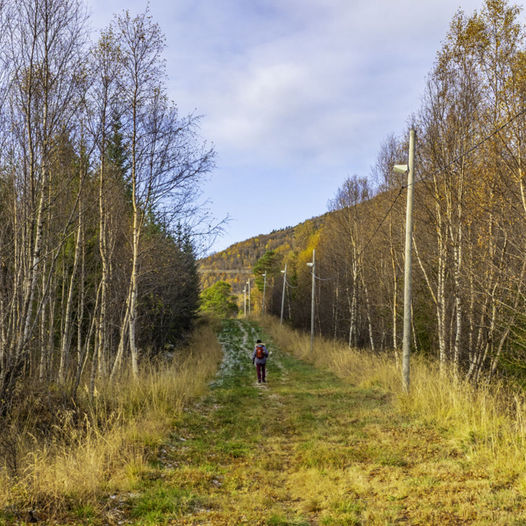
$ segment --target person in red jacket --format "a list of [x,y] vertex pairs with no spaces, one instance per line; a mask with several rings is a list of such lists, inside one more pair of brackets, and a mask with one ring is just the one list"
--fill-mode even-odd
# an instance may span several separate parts
[[256,365],[257,373],[258,383],[266,383],[266,364],[267,358],[269,353],[265,346],[260,339],[258,339],[252,355],[252,362]]

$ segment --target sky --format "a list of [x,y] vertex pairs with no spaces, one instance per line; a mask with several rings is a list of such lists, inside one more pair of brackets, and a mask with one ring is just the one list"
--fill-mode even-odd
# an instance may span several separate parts
[[[381,146],[389,135],[405,133],[409,117],[419,109],[427,78],[454,14],[460,7],[467,15],[481,8],[483,0],[150,0],[151,15],[166,35],[166,53],[169,96],[177,103],[181,116],[193,112],[202,116],[201,136],[217,150],[216,167],[203,186],[203,196],[216,220],[228,219],[222,236],[216,239],[210,250],[219,251],[238,241],[298,223],[327,211],[328,202],[348,176],[370,177]],[[107,26],[114,14],[128,8],[132,14],[145,11],[145,0],[86,0],[94,31]]]

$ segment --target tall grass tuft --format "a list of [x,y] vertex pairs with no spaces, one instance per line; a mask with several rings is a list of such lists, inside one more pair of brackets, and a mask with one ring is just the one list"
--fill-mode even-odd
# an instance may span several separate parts
[[346,381],[363,388],[377,388],[392,396],[394,407],[401,413],[407,414],[423,423],[436,426],[449,436],[461,452],[480,464],[496,477],[507,480],[520,480],[521,485],[526,489],[526,397],[523,392],[497,381],[474,385],[468,382],[440,372],[438,364],[413,356],[411,362],[411,393],[406,393],[402,387],[401,368],[393,352],[379,354],[349,348],[345,343],[316,338],[310,354],[310,335],[282,326],[274,318],[266,317],[262,322],[276,344],[282,349],[302,359],[331,371]]
[[[95,400],[89,400],[86,392],[78,398],[76,411],[63,410],[43,441],[31,433],[31,423],[36,429],[39,423],[25,416],[25,438],[17,443],[18,466],[14,475],[7,465],[0,466],[0,508],[36,507],[55,511],[72,502],[97,507],[97,497],[111,492],[126,491],[132,488],[151,451],[167,437],[174,421],[189,401],[204,392],[208,381],[215,373],[222,354],[214,329],[208,325],[202,325],[195,333],[189,347],[177,352],[172,361],[142,365],[139,379],[124,377],[114,383],[98,385]],[[40,415],[36,411],[32,419],[37,420]]]

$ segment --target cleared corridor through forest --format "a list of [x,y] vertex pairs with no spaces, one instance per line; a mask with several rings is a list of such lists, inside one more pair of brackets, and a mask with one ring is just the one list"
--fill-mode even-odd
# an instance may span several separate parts
[[225,322],[219,337],[224,349],[224,360],[207,396],[186,410],[174,429],[170,440],[160,448],[149,472],[142,474],[141,488],[128,502],[128,521],[135,524],[239,525],[390,524],[524,524],[520,495],[505,486],[496,487],[483,470],[472,465],[461,450],[438,428],[413,421],[392,408],[389,397],[380,390],[356,388],[331,374],[304,363],[280,351],[269,340],[268,386],[257,386],[250,356],[256,338],[267,340],[266,335],[253,323],[232,320]]

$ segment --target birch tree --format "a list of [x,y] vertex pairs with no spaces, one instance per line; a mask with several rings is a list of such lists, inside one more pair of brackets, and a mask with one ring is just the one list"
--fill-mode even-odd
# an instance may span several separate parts
[[10,5],[8,42],[6,53],[10,63],[10,107],[11,127],[13,131],[12,154],[14,179],[13,214],[16,224],[13,234],[14,238],[13,265],[16,269],[9,310],[6,314],[8,330],[6,341],[8,359],[0,381],[0,391],[8,398],[24,365],[31,359],[30,341],[40,321],[48,296],[54,268],[64,233],[68,230],[71,214],[66,214],[66,222],[61,225],[62,238],[54,239],[50,238],[50,206],[54,197],[52,184],[51,161],[59,143],[56,139],[74,127],[74,117],[81,97],[79,81],[83,62],[83,40],[85,16],[80,4],[74,0],[22,0]]
[[118,348],[112,371],[113,377],[119,369],[127,346],[130,352],[131,368],[134,375],[138,373],[137,327],[141,236],[142,229],[151,214],[162,209],[179,218],[183,215],[195,194],[197,183],[201,176],[209,171],[213,163],[213,151],[199,144],[196,136],[197,118],[192,115],[180,119],[176,108],[166,95],[164,86],[165,72],[162,54],[165,46],[164,39],[159,27],[147,12],[132,18],[127,11],[115,19],[115,33],[119,39],[123,68],[121,92],[122,96],[121,116],[129,149],[132,217],[131,232],[131,266],[125,312],[122,323]]

